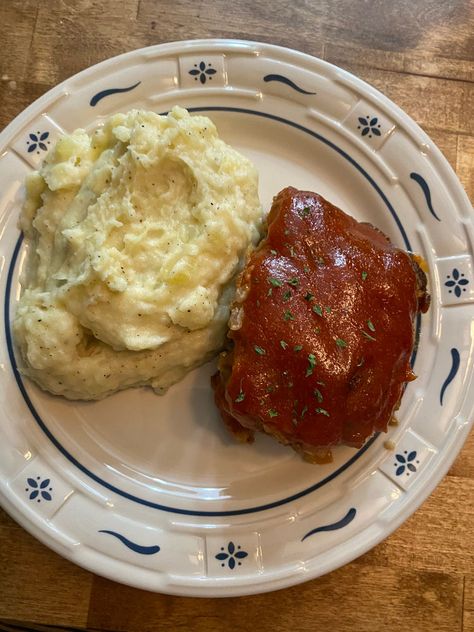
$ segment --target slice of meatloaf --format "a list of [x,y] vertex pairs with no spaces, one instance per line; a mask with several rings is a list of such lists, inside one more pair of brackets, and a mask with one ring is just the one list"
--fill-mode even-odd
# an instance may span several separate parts
[[394,246],[382,232],[367,223],[360,223],[315,193],[288,187],[276,196],[268,218],[268,235],[250,256],[239,280],[229,325],[229,346],[220,356],[219,371],[212,379],[216,402],[229,429],[240,441],[251,441],[255,430],[264,432],[289,445],[312,461],[330,460],[330,447],[341,444],[359,447],[376,432],[385,430],[399,404],[405,384],[415,378],[409,361],[415,344],[414,325],[417,314],[428,310],[429,296],[426,291],[426,277],[415,257]]

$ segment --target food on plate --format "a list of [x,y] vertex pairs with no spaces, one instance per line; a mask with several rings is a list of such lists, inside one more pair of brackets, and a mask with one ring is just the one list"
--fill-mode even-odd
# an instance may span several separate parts
[[268,235],[251,254],[239,278],[230,320],[229,348],[220,355],[219,372],[212,378],[216,402],[229,429],[240,441],[252,441],[255,431],[262,431],[291,446],[308,460],[323,462],[331,459],[330,447],[342,444],[359,447],[377,431],[385,431],[400,401],[405,384],[415,378],[409,365],[415,342],[414,325],[417,314],[428,310],[429,298],[426,289],[426,278],[415,257],[395,247],[383,233],[371,225],[357,221],[318,195],[288,187],[276,195],[268,219]]
[[48,391],[73,399],[98,399],[120,389],[146,384],[161,392],[218,351],[223,345],[236,276],[249,246],[259,241],[262,215],[258,195],[258,175],[252,163],[219,138],[214,124],[205,116],[190,116],[186,110],[176,107],[166,116],[139,110],[113,115],[91,135],[80,129],[59,139],[39,170],[27,178],[27,194],[20,222],[29,248],[22,285],[23,289],[14,320],[14,336],[24,361],[23,372]]

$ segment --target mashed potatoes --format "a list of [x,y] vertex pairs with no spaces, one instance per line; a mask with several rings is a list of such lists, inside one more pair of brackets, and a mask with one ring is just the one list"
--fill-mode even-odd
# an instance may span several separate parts
[[20,220],[29,248],[22,293],[14,323],[15,338],[25,362],[24,372],[43,388],[72,399],[97,399],[123,388],[148,384],[161,392],[218,351],[224,340],[234,277],[250,244],[258,241],[262,218],[257,189],[257,171],[249,161],[218,138],[214,124],[204,116],[190,116],[186,110],[176,107],[166,117],[139,110],[112,116],[91,137],[82,129],[60,139],[40,169],[28,178],[26,200]]

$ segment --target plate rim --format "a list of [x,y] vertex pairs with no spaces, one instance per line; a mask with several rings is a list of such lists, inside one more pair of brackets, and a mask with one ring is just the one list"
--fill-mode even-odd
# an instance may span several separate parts
[[[443,464],[424,481],[410,491],[410,501],[381,532],[352,547],[334,564],[325,564],[330,568],[313,570],[308,562],[308,571],[299,575],[286,574],[283,578],[270,578],[273,573],[256,578],[242,587],[239,583],[213,579],[204,583],[201,578],[189,578],[189,583],[176,589],[168,584],[153,586],[146,582],[137,581],[140,578],[118,577],[114,569],[94,564],[87,552],[92,551],[100,558],[106,555],[82,543],[75,553],[68,549],[52,536],[50,527],[38,523],[28,510],[21,511],[10,498],[12,490],[0,484],[0,503],[11,516],[28,532],[54,551],[78,565],[97,574],[125,584],[176,595],[223,597],[254,594],[280,589],[304,582],[341,567],[375,546],[390,535],[418,509],[444,477],[463,446],[474,420],[470,417],[458,430],[454,440],[444,449]],[[363,88],[365,92],[390,111],[393,118],[413,133],[429,142],[431,157],[449,180],[450,192],[456,194],[458,200],[471,212],[470,201],[455,172],[438,147],[413,119],[398,106],[375,88],[355,75],[329,62],[298,50],[267,43],[237,39],[210,38],[167,42],[129,51],[102,61],[80,71],[53,87],[23,110],[0,132],[0,143],[8,136],[14,136],[24,124],[24,120],[67,85],[68,81],[86,76],[95,70],[103,70],[117,61],[158,50],[181,52],[185,51],[214,50],[220,46],[257,46],[269,51],[283,52],[296,60],[304,59],[312,64],[318,63]],[[160,574],[130,563],[125,564],[141,575]],[[346,546],[356,540],[366,531],[367,527],[344,542]],[[119,561],[114,559],[114,564],[124,565]]]

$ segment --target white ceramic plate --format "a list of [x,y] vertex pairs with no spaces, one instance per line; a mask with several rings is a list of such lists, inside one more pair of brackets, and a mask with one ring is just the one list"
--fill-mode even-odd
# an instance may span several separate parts
[[[446,473],[468,433],[473,414],[472,374],[474,291],[472,207],[446,160],[419,127],[384,96],[357,78],[325,62],[297,52],[260,43],[224,40],[173,43],[134,51],[92,67],[50,91],[21,114],[0,135],[0,286],[5,322],[0,341],[0,407],[0,496],[4,508],[37,538],[67,558],[99,574],[135,586],[173,594],[211,596],[238,595],[273,590],[321,575],[353,559],[386,537],[414,511]],[[362,450],[337,448],[333,465],[307,465],[293,452],[260,435],[252,446],[237,445],[227,434],[214,407],[209,381],[214,365],[197,369],[162,398],[145,389],[128,390],[96,403],[72,403],[46,395],[18,373],[9,326],[19,292],[18,276],[25,258],[17,225],[23,177],[39,164],[60,133],[82,127],[90,130],[109,114],[135,107],[165,112],[175,103],[208,115],[217,123],[221,136],[253,160],[259,169],[261,201],[268,209],[273,195],[286,185],[317,191],[357,218],[375,223],[400,246],[421,253],[429,263],[432,309],[419,323],[420,343],[414,366],[419,378],[407,388],[399,415],[400,425],[370,441]],[[391,452],[383,446],[388,438],[396,447]]]

